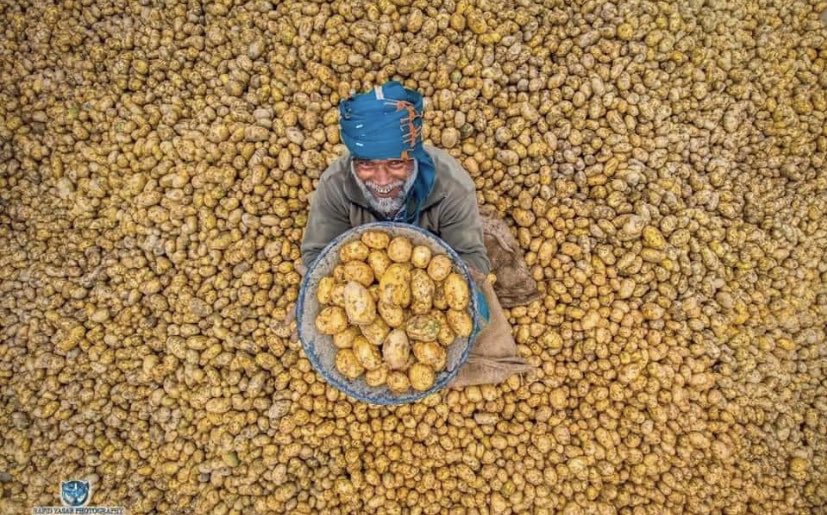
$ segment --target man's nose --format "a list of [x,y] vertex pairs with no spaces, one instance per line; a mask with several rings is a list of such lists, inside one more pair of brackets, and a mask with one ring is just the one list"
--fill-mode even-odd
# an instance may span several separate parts
[[388,171],[385,166],[379,166],[374,175],[374,182],[379,185],[383,186],[393,181]]

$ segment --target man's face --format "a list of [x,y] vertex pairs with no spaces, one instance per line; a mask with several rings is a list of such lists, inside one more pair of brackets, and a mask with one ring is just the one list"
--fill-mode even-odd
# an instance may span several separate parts
[[361,160],[355,159],[354,164],[355,174],[364,184],[372,195],[377,199],[391,199],[399,197],[402,193],[406,182],[410,177],[413,171],[414,163],[412,159],[402,160],[398,159],[382,160]]

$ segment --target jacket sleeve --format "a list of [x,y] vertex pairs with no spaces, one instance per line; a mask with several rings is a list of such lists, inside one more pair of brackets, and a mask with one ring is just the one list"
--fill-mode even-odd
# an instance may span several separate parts
[[350,229],[347,201],[341,193],[333,191],[335,186],[330,180],[320,180],[317,188],[311,199],[307,225],[305,229],[301,246],[302,264],[308,268],[313,263],[325,246],[338,236]]
[[[456,190],[457,194],[451,195],[442,201],[445,203],[439,222],[440,237],[453,248],[468,265],[485,274],[489,273],[491,268],[484,243],[482,223],[477,202],[476,191],[469,179],[470,184]],[[459,166],[455,161],[450,165]],[[462,173],[468,174],[463,169]]]

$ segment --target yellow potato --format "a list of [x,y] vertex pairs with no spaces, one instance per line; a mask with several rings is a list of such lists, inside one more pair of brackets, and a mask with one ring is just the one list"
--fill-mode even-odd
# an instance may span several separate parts
[[448,309],[448,304],[445,295],[443,283],[439,282],[440,283],[435,283],[435,287],[434,294],[432,302],[433,303],[433,307],[439,310],[444,310]]
[[366,370],[372,370],[378,368],[382,363],[382,355],[378,347],[372,344],[365,337],[356,337],[353,342],[353,351],[359,362]]
[[335,358],[335,365],[338,372],[350,380],[358,378],[364,371],[364,367],[359,362],[352,349],[345,348],[338,351]]
[[353,341],[356,337],[361,335],[361,332],[357,326],[351,326],[344,330],[340,332],[333,335],[333,344],[338,348],[351,348]]
[[389,327],[394,328],[400,327],[404,323],[405,317],[404,310],[400,307],[390,303],[378,302],[378,310],[379,314]]
[[431,367],[436,371],[442,370],[445,366],[447,362],[447,353],[444,348],[437,342],[415,342],[413,346],[413,351],[414,355],[418,361]]
[[470,290],[467,282],[461,274],[452,273],[446,278],[443,286],[447,303],[450,308],[456,310],[462,310],[467,308],[470,300]]
[[339,250],[339,255],[342,262],[346,263],[352,261],[364,261],[368,256],[370,249],[361,241],[356,240],[345,243]]
[[371,249],[379,249],[379,250],[387,248],[390,241],[390,236],[383,231],[371,230],[362,234],[361,239],[364,244]]
[[384,275],[386,271],[392,262],[385,252],[381,250],[372,250],[368,256],[367,262],[373,271],[375,277],[380,278]]
[[396,393],[404,393],[409,389],[410,383],[408,375],[401,371],[390,371],[387,376],[386,383],[390,391]]
[[345,283],[335,283],[331,291],[331,304],[337,306],[344,307],[344,293]]
[[393,261],[399,263],[409,262],[412,254],[413,247],[411,242],[407,237],[398,236],[391,240],[388,246],[388,256]]
[[434,341],[437,339],[441,325],[439,319],[431,315],[416,315],[408,320],[406,324],[405,331],[410,339],[420,341]]
[[319,332],[326,335],[333,335],[347,329],[347,317],[344,309],[338,306],[331,306],[323,309],[317,316],[315,322],[316,327]]
[[345,277],[344,270],[345,272],[344,264],[337,264],[334,268],[333,273],[332,271],[332,276],[336,282],[345,282]]
[[331,304],[331,295],[333,288],[335,284],[335,280],[331,277],[323,277],[319,282],[317,292],[317,297],[318,301],[322,304]]
[[367,288],[355,281],[351,281],[344,287],[344,301],[346,314],[351,324],[362,325],[370,324],[377,317],[376,305]]
[[443,281],[452,271],[452,263],[450,259],[447,255],[437,255],[431,259],[427,269],[429,275],[435,282]]
[[409,369],[408,374],[409,380],[412,388],[418,391],[425,391],[432,387],[435,381],[435,374],[432,368],[422,363],[416,363]]
[[395,329],[388,334],[382,346],[382,354],[385,362],[391,370],[405,368],[408,362],[410,355],[410,343],[406,334],[402,329]]
[[464,309],[463,311],[451,309],[447,311],[447,318],[448,324],[457,336],[462,337],[469,337],[473,328],[473,323],[471,317]]
[[456,335],[449,325],[447,323],[441,326],[437,339],[439,343],[446,347],[452,344],[456,340]]
[[383,365],[372,370],[367,371],[364,378],[367,385],[371,387],[378,387],[384,385],[386,381],[388,374],[388,370],[386,366]]
[[401,307],[406,307],[410,304],[411,298],[410,284],[411,274],[409,267],[399,263],[395,263],[388,267],[385,273],[380,279],[380,302],[391,303]]
[[352,261],[345,264],[344,269],[344,275],[345,281],[356,281],[366,287],[370,286],[374,280],[374,274],[372,268],[366,263],[359,261]]
[[387,335],[391,330],[381,317],[376,317],[372,323],[367,325],[361,326],[360,327],[362,334],[368,341],[374,345],[381,345]]
[[423,269],[427,268],[429,264],[431,259],[432,253],[431,249],[427,246],[422,245],[418,245],[413,248],[411,259],[411,263],[417,268]]
[[411,280],[410,284],[412,298],[415,302],[419,302],[431,305],[433,298],[435,289],[435,285],[432,279],[428,276],[427,272],[421,269],[414,269],[411,273]]

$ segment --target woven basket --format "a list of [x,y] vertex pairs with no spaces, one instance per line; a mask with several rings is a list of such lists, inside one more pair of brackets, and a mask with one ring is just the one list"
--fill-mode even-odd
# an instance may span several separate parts
[[464,262],[445,242],[433,234],[413,225],[391,222],[378,222],[358,226],[341,235],[327,245],[307,271],[301,284],[297,308],[298,335],[305,351],[314,369],[330,384],[351,397],[367,403],[386,405],[410,403],[425,397],[445,387],[456,375],[467,359],[481,325],[476,295],[470,295],[469,313],[472,317],[473,327],[471,336],[467,338],[457,338],[447,349],[447,364],[445,369],[437,374],[432,388],[424,392],[410,391],[403,394],[391,393],[387,387],[372,387],[367,385],[363,378],[348,380],[335,369],[336,349],[332,341],[332,336],[319,334],[315,326],[315,320],[320,308],[317,296],[318,283],[323,277],[331,275],[334,268],[339,262],[339,249],[344,243],[360,238],[364,232],[379,229],[391,235],[407,237],[414,245],[424,245],[429,247],[434,255],[447,254],[454,264],[454,270],[463,276],[473,293],[472,279]]

